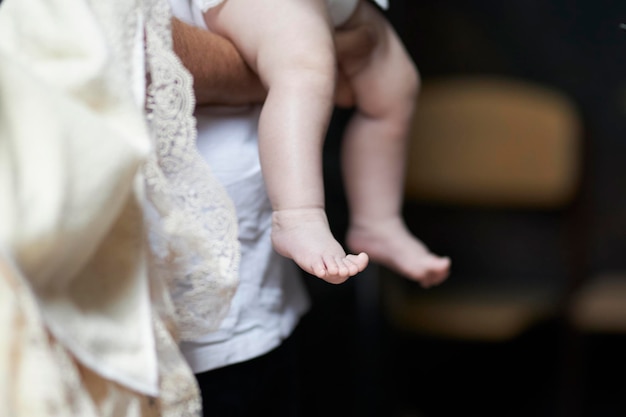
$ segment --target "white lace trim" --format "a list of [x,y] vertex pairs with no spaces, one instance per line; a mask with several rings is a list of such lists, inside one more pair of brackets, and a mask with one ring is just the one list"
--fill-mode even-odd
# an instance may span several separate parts
[[146,0],[150,5],[146,28],[148,70],[151,77],[147,92],[147,108],[150,127],[156,142],[156,152],[144,168],[149,200],[161,218],[162,228],[156,228],[151,240],[157,257],[154,267],[165,276],[175,302],[177,326],[183,340],[193,338],[215,329],[226,313],[238,282],[239,248],[237,237],[237,223],[234,206],[226,192],[213,176],[208,166],[197,152],[195,121],[193,113],[195,103],[191,77],[172,50],[169,9],[157,0]]

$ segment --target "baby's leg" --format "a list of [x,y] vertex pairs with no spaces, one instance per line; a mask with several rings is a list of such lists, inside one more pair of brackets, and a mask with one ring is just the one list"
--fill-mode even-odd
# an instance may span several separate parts
[[355,92],[357,104],[357,110],[347,128],[343,151],[343,166],[348,200],[351,211],[351,222],[346,241],[351,250],[367,252],[371,259],[377,261],[426,286],[436,285],[448,276],[450,260],[432,254],[423,243],[410,233],[401,216],[408,135],[419,84],[419,74],[396,34],[383,16],[368,2],[362,0],[355,13],[345,25],[365,24],[374,29],[376,45],[369,59],[361,67],[345,68]]
[[259,126],[259,146],[261,163],[268,192],[274,210],[272,236],[274,247],[281,255],[291,258],[307,272],[334,283],[342,282],[364,269],[368,261],[367,254],[347,255],[330,231],[324,208],[324,193],[322,173],[322,146],[332,108],[335,78],[335,62],[332,32],[324,0],[227,0],[221,6],[209,10],[205,17],[209,26],[233,41],[249,64],[256,70],[269,90],[261,115]]

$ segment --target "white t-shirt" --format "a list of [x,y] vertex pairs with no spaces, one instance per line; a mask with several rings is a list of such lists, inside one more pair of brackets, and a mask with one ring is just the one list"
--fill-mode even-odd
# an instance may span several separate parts
[[[183,342],[180,347],[195,373],[203,372],[257,357],[279,346],[282,341],[292,333],[300,318],[309,309],[309,299],[302,281],[301,273],[292,261],[282,257],[273,250],[270,239],[272,210],[265,188],[258,154],[257,131],[260,106],[240,107],[210,107],[202,108],[196,112],[198,133],[197,145],[201,154],[208,162],[214,175],[226,189],[236,207],[241,248],[240,283],[228,314],[217,331],[202,336],[191,342]],[[205,28],[199,9],[193,10],[189,0],[170,0],[175,15],[184,21]]]
[[[328,10],[332,21],[335,26],[339,26],[347,21],[354,12],[358,4],[359,0],[327,0]],[[377,5],[384,9],[388,9],[388,0],[373,0]]]

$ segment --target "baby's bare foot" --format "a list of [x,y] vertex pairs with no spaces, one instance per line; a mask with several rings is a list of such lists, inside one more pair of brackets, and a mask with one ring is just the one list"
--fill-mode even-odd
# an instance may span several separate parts
[[344,250],[331,233],[325,212],[322,208],[303,208],[301,209],[289,209],[274,211],[272,218],[272,241],[275,249],[278,253],[295,261],[303,270],[328,282],[338,284],[364,270],[368,263],[368,255],[364,253],[346,255]]
[[412,280],[418,281],[422,286],[427,287],[439,284],[445,280],[449,274],[450,258],[433,255],[419,239],[412,235],[400,218],[395,218],[384,223],[366,225],[365,227],[351,226],[347,235],[347,245],[351,250],[367,252],[372,260],[379,262]]

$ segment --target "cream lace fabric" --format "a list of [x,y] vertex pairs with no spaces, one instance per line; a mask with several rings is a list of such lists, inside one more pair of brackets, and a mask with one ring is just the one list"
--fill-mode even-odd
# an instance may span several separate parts
[[[215,325],[227,308],[237,282],[238,249],[235,216],[230,201],[195,152],[191,78],[171,51],[168,7],[157,0],[4,0],[0,6],[0,240],[0,324],[5,335],[0,339],[0,415],[13,417],[90,416],[133,417],[198,417],[200,406],[196,382],[178,350],[173,335],[197,333]],[[181,319],[177,321],[166,288],[167,283],[190,302],[178,308]],[[148,243],[145,221],[156,227]]]
[[176,316],[181,339],[192,339],[215,329],[226,313],[238,282],[239,248],[237,237],[237,223],[234,206],[223,187],[215,180],[206,164],[197,152],[195,143],[196,133],[193,113],[195,102],[192,89],[192,80],[172,51],[171,38],[168,31],[170,15],[169,8],[157,0],[152,0],[152,5],[146,29],[148,67],[151,75],[147,105],[151,130],[156,140],[156,153],[148,162],[144,170],[148,186],[148,196],[160,218],[153,227],[152,241],[154,250],[158,255],[154,269],[169,274],[166,278],[176,304]]
[[0,400],[0,415],[9,417],[199,417],[201,413],[199,395],[193,376],[182,360],[170,333],[159,319],[155,320],[155,326],[161,378],[159,396],[154,398],[136,393],[121,385],[112,383],[77,361],[66,348],[49,335],[40,315],[40,310],[35,301],[36,297],[17,268],[4,253],[0,253],[0,325],[4,332],[0,350]]

